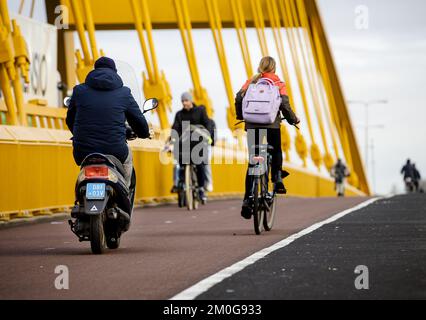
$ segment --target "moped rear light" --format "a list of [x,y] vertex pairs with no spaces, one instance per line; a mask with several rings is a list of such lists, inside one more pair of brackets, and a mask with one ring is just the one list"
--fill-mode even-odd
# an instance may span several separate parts
[[90,166],[84,168],[84,172],[86,179],[101,178],[107,178],[109,174],[109,168],[106,166]]

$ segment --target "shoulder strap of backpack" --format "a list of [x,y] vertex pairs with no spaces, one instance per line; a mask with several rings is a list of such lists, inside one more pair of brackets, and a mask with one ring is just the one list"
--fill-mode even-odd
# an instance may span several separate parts
[[262,78],[260,79],[259,79],[258,83],[261,82],[265,82],[270,84],[274,86],[275,85],[276,85],[274,81],[268,78]]

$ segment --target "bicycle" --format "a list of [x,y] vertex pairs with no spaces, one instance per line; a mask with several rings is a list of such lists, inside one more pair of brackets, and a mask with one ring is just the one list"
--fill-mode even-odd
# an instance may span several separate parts
[[[190,164],[184,164],[179,166],[179,178],[177,194],[178,194],[178,206],[181,208],[186,207],[190,211],[198,209],[200,203],[204,205],[207,204],[205,200],[201,199],[200,194],[201,189],[198,183],[197,166],[192,163]],[[203,131],[198,127],[194,125],[190,125],[190,131],[195,132],[208,141],[210,137]],[[182,135],[179,139],[181,143],[189,142],[190,136],[186,135]],[[172,152],[169,146],[164,149],[170,152]],[[182,158],[182,154],[180,151],[179,158],[180,160]]]
[[[249,200],[252,209],[255,234],[260,235],[264,229],[266,231],[271,231],[273,227],[276,215],[277,201],[277,194],[274,189],[270,193],[269,188],[269,178],[271,169],[272,157],[270,153],[273,149],[273,147],[264,145],[260,146],[252,146],[255,152],[252,158],[253,167],[249,169],[253,178],[253,182],[250,193]],[[284,171],[284,175],[283,178],[288,176],[288,173]],[[265,160],[264,154],[267,155]]]
[[184,176],[184,180],[179,182],[178,191],[178,204],[180,208],[186,207],[190,211],[198,209],[200,203],[203,203],[200,197],[199,192],[200,190],[198,184],[197,173],[197,169],[195,165],[191,164],[187,164],[183,166]]
[[[272,157],[270,153],[273,149],[273,147],[268,145],[256,145],[251,148],[255,151],[252,159],[255,164],[252,169],[253,183],[250,193],[249,200],[253,214],[253,219],[255,232],[258,236],[262,233],[263,229],[266,231],[271,231],[275,221],[277,201],[277,194],[274,188],[271,193],[269,190],[269,179],[272,161]],[[284,179],[290,175],[287,171],[283,170],[282,173],[282,179]],[[292,124],[296,129],[300,130],[297,124]],[[245,122],[244,120],[237,123],[235,126]],[[267,154],[266,159],[260,154]],[[259,153],[258,150],[264,151]]]

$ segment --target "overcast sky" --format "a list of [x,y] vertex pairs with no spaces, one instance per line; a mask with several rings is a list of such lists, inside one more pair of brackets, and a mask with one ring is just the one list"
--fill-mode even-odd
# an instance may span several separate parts
[[[387,106],[378,105],[370,107],[370,120],[372,125],[384,125],[385,129],[372,129],[370,137],[374,139],[376,179],[377,190],[383,193],[388,192],[393,184],[402,189],[398,172],[405,159],[409,157],[416,161],[420,170],[426,175],[426,92],[424,83],[426,74],[426,22],[424,18],[426,11],[426,0],[368,0],[362,2],[354,0],[320,0],[321,11],[324,19],[343,88],[347,99],[360,99],[364,100],[385,99],[390,100]],[[360,4],[368,5],[370,21],[368,30],[357,30],[354,23],[355,9]],[[350,106],[354,126],[364,125],[364,107]],[[364,137],[362,128],[357,130],[360,146],[364,151]]]
[[[424,84],[426,73],[426,23],[424,17],[426,10],[426,0],[318,0],[345,96],[349,100],[365,100],[388,99],[388,105],[379,105],[370,107],[370,125],[381,125],[383,129],[370,129],[370,137],[374,142],[374,152],[375,172],[373,176],[372,156],[369,162],[369,175],[372,185],[374,176],[378,193],[389,193],[394,185],[401,191],[403,187],[399,171],[408,156],[415,161],[422,172],[426,175],[426,127],[424,123],[426,119],[426,89]],[[212,37],[210,31],[194,30],[194,40],[202,81],[214,103],[216,120],[220,129],[226,129],[225,108],[228,105]],[[173,106],[174,112],[178,110],[180,93],[192,87],[179,32],[167,31],[156,31],[154,35],[159,64],[164,71],[173,91],[174,101]],[[145,69],[138,44],[135,32],[97,32],[99,47],[104,49],[107,55],[130,63],[138,73]],[[234,91],[238,89],[245,80],[245,74],[235,30],[224,30],[224,38]],[[363,107],[350,104],[349,108],[357,135],[360,149],[363,155],[365,147],[364,136],[365,115]],[[356,29],[356,8],[361,5],[367,6],[369,12],[369,27],[365,30]],[[253,63],[257,62],[261,57],[255,32],[249,29],[249,40]],[[43,1],[37,0],[36,19],[45,20]],[[271,54],[276,55],[271,33],[267,32]],[[9,0],[10,9],[15,12],[19,1]],[[305,136],[309,139],[305,125]],[[315,128],[316,136],[319,131]]]

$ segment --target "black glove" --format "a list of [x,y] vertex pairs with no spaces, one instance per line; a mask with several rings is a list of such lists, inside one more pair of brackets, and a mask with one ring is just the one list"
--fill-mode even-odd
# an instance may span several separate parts
[[133,140],[137,139],[137,135],[136,134],[133,130],[129,125],[126,125],[126,139],[129,140]]

